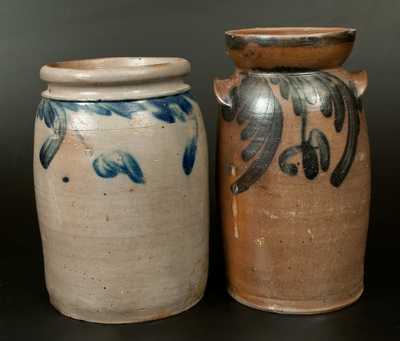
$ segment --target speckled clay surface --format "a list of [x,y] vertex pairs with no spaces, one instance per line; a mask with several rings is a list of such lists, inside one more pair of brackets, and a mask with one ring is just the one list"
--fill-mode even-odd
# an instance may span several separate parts
[[215,91],[222,108],[219,130],[219,153],[218,158],[219,192],[230,295],[240,302],[258,309],[282,313],[311,314],[336,310],[357,300],[363,291],[364,257],[368,225],[370,193],[370,159],[366,121],[360,98],[367,85],[366,72],[349,72],[340,67],[350,53],[356,30],[336,28],[280,28],[229,31],[226,35],[228,53],[238,67],[231,79],[215,81]]
[[163,318],[188,309],[201,299],[206,284],[208,267],[208,162],[206,137],[200,109],[182,78],[189,71],[190,65],[186,60],[174,58],[115,58],[50,64],[42,69],[41,77],[50,84],[39,106],[35,124],[34,167],[36,197],[45,264],[46,283],[51,303],[62,313],[73,318],[104,323],[125,323]]

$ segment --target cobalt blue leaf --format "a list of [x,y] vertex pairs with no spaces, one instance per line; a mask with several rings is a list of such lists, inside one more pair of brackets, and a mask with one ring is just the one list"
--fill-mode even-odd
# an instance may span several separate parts
[[184,96],[193,100],[194,100],[194,97],[190,91],[186,92],[183,94]]
[[94,103],[88,102],[76,102],[60,101],[56,101],[57,105],[62,108],[70,110],[75,112],[82,111],[94,112],[97,114],[105,116],[109,116],[112,114],[108,109],[103,107],[101,103],[93,102]]
[[177,119],[182,122],[186,122],[186,113],[182,111],[181,107],[178,104],[174,103],[170,103],[168,107],[173,116]]
[[110,116],[114,114],[127,118],[131,118],[133,113],[146,109],[140,102],[136,101],[129,101],[107,102],[75,102],[57,101],[58,105],[66,109],[73,111],[84,111],[93,112],[99,115],[106,116]]
[[93,166],[97,174],[102,177],[108,178],[115,177],[119,172],[119,168],[115,166],[112,162],[102,155],[101,155],[93,161]]
[[144,184],[144,176],[138,162],[128,153],[121,151],[114,151],[110,153],[104,153],[98,156],[93,162],[93,167],[97,175],[104,178],[111,178],[116,176],[120,173],[125,174],[134,182],[140,184]]
[[50,163],[56,154],[63,140],[62,136],[53,135],[49,137],[48,137],[44,143],[43,144],[40,150],[39,157],[41,163],[44,168],[46,169],[49,167]]
[[183,112],[184,112],[187,114],[189,114],[192,110],[192,104],[184,97],[186,96],[177,96],[177,97],[176,101],[178,105],[179,105]]
[[186,147],[184,153],[182,163],[183,168],[186,175],[190,175],[192,171],[195,162],[197,147],[197,138],[193,137],[190,142]]
[[99,115],[106,116],[110,116],[112,115],[112,111],[103,104],[99,104],[95,103],[97,104],[92,104],[88,106],[88,108],[89,110],[94,112]]
[[56,110],[50,102],[46,100],[43,107],[43,118],[45,123],[48,128],[52,128],[54,126],[54,122],[57,116],[58,115]]
[[126,153],[121,153],[123,164],[122,170],[126,173],[133,182],[143,184],[144,182],[144,176],[142,171],[138,163],[130,154]]
[[108,102],[98,103],[94,104],[93,111],[99,114],[104,115],[110,115],[115,114],[127,118],[132,118],[132,114],[138,111],[145,110],[144,106],[138,102],[128,102],[122,101],[120,102]]
[[174,113],[169,107],[166,98],[161,98],[157,99],[154,99],[149,102],[159,110],[155,112],[152,112],[154,117],[168,123],[175,123],[176,119],[175,121]]
[[66,133],[66,114],[63,108],[58,108],[57,101],[51,101],[46,99],[42,99],[39,105],[37,114],[40,119],[43,120],[48,128],[52,128],[53,134],[46,139],[41,148],[39,154],[39,158],[42,165],[46,169],[49,167],[50,163],[55,156],[63,141]]
[[175,123],[177,119],[183,122],[187,121],[185,115],[191,114],[192,108],[192,103],[187,99],[191,97],[190,93],[183,94],[171,96],[168,96],[161,98],[149,100],[151,104],[158,108],[158,112],[153,112],[153,116],[168,123]]
[[153,116],[158,119],[163,121],[167,123],[175,123],[176,120],[175,119],[172,113],[169,110],[167,111],[153,112]]
[[45,101],[46,100],[42,99],[39,104],[37,110],[37,115],[39,118],[39,119],[43,120],[44,110],[44,105]]
[[131,114],[129,111],[119,110],[117,103],[104,103],[100,105],[103,109],[108,111],[111,116],[113,113],[126,118],[131,118]]
[[105,108],[103,104],[99,103],[81,102],[75,102],[76,106],[65,105],[66,102],[59,102],[62,106],[71,110],[78,111],[94,112],[95,113],[102,116],[111,116],[112,112],[107,108]]
[[76,112],[79,110],[79,103],[75,102],[62,101],[58,101],[55,103],[65,109],[67,109]]
[[108,103],[105,103],[105,106],[111,110],[111,111],[120,116],[127,118],[131,118],[133,113],[134,113],[138,111],[146,110],[145,109],[141,103],[137,102],[112,102]]
[[183,122],[187,121],[186,120],[186,116],[191,112],[192,108],[192,106],[190,102],[182,95],[177,95],[173,96],[169,96],[162,99],[165,101],[165,106],[171,111],[174,116],[174,117]]

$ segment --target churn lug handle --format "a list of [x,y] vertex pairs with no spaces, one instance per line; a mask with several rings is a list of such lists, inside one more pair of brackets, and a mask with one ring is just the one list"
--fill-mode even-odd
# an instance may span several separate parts
[[214,79],[214,92],[219,103],[226,106],[231,107],[232,107],[232,101],[230,96],[230,92],[232,84],[232,82],[229,78],[228,80]]
[[368,85],[368,76],[366,71],[353,71],[355,72],[350,72],[351,78],[357,90],[357,95],[358,97],[362,96],[366,89]]

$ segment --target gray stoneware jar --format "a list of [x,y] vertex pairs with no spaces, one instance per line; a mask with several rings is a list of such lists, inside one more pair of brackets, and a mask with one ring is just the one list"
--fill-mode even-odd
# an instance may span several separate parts
[[206,285],[208,266],[209,201],[208,196],[208,157],[206,136],[200,108],[189,91],[190,87],[182,79],[190,70],[190,62],[179,58],[110,58],[62,62],[46,65],[41,70],[41,78],[49,84],[44,92],[35,119],[34,170],[36,198],[44,256],[46,283],[51,303],[62,313],[73,318],[102,323],[126,323],[163,318],[187,310],[201,299]]

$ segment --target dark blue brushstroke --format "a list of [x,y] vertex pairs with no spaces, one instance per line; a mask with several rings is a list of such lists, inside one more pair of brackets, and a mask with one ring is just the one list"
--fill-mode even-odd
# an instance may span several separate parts
[[145,110],[144,106],[140,103],[136,102],[111,102],[107,103],[104,103],[104,106],[110,110],[118,115],[123,116],[121,117],[131,118],[134,113],[136,112]]
[[60,146],[61,142],[60,138],[54,135],[48,137],[42,146],[39,153],[39,157],[41,164],[45,170],[46,169],[47,169],[58,150]]
[[191,99],[192,100],[194,100],[194,98],[193,94],[189,91],[186,92],[181,95],[185,95],[184,96]]
[[56,104],[51,102],[48,100],[42,99],[38,107],[37,116],[40,120],[44,121],[47,127],[53,129],[53,134],[48,137],[42,145],[39,153],[39,157],[41,164],[46,170],[55,156],[63,141],[66,133],[66,116],[65,112],[62,108],[58,109]]
[[[192,104],[188,98],[193,99],[192,95],[188,92],[183,95],[168,96],[161,98],[152,100],[149,102],[160,110],[153,112],[153,116],[158,119],[168,123],[174,123],[178,120],[186,123],[188,114],[191,114],[193,109]],[[198,133],[197,130],[197,122],[195,117],[193,117],[194,124],[196,125],[195,130],[195,134],[186,146],[184,152],[182,160],[182,166],[186,175],[190,175],[193,169],[195,163],[196,157]]]
[[57,104],[57,106],[73,111],[84,111],[93,112],[99,115],[106,116],[110,116],[114,114],[130,119],[135,112],[149,110],[146,104],[152,105],[158,110],[153,112],[152,111],[154,117],[167,123],[175,123],[177,119],[182,122],[186,122],[186,116],[190,114],[192,110],[192,105],[188,98],[193,98],[189,91],[187,93],[158,98],[135,101],[84,102],[52,101]]
[[132,118],[132,114],[136,112],[145,110],[145,107],[140,103],[136,101],[104,102],[79,102],[57,101],[53,101],[59,106],[65,109],[68,109],[75,112],[80,111],[84,111],[93,112],[99,115],[106,116],[110,116],[114,114],[127,118]]
[[54,102],[61,107],[68,109],[72,111],[78,111],[80,103],[79,102],[75,102],[59,101],[52,101]]
[[175,117],[172,111],[166,107],[161,110],[156,112],[152,112],[153,116],[158,119],[170,124],[174,123],[176,122]]
[[[80,109],[82,109],[87,111],[96,113],[97,115],[106,116],[111,116],[113,112],[111,109],[112,108],[108,108],[103,104],[86,104],[85,106]],[[125,115],[124,117],[126,117]]]
[[197,145],[197,136],[194,136],[191,140],[189,144],[185,147],[184,156],[183,154],[182,164],[184,171],[186,175],[190,175],[194,166],[195,161],[196,157]]
[[38,111],[38,115],[41,120],[43,120],[48,128],[53,128],[54,126],[54,122],[56,118],[57,114],[56,110],[50,102],[46,100],[42,100],[40,105],[39,106]]
[[107,154],[102,154],[96,158],[93,162],[93,167],[97,175],[104,178],[111,178],[116,176],[121,173],[126,175],[135,183],[144,184],[144,176],[139,164],[135,159],[135,158],[128,153],[121,151],[114,151]]
[[190,101],[185,97],[191,97],[188,92],[180,95],[168,96],[164,97],[150,100],[151,104],[158,108],[159,111],[153,112],[153,116],[168,123],[175,123],[177,119],[182,122],[186,122],[186,116],[192,112],[192,105]]
[[192,110],[192,104],[183,96],[175,96],[176,98],[176,102],[180,107],[182,111],[186,114],[189,114]]
[[41,120],[43,120],[43,113],[44,99],[42,99],[39,103],[38,107],[36,111],[36,116]]

